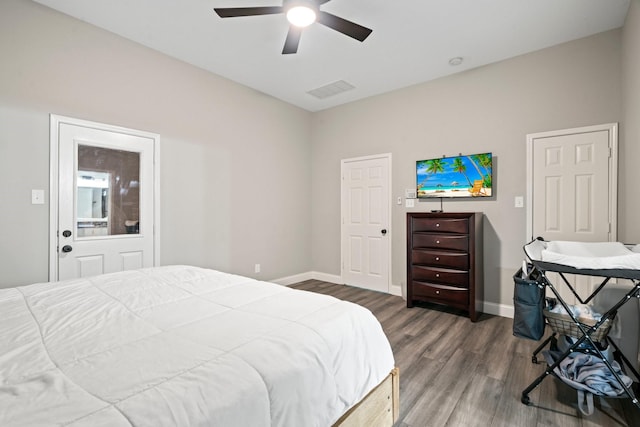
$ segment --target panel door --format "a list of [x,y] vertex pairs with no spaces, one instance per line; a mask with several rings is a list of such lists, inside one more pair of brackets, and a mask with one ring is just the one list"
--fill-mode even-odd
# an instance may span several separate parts
[[58,169],[58,215],[57,246],[58,280],[76,278],[153,266],[154,260],[154,139],[70,123],[60,123],[58,129],[59,138]]
[[390,234],[389,230],[390,204],[389,185],[390,173],[390,157],[384,157],[344,160],[342,166],[342,279],[346,284],[389,293],[390,249]]
[[609,155],[608,132],[602,131],[543,138],[535,141],[533,162],[535,170],[533,185],[533,210],[534,236],[543,236],[547,240],[610,241],[609,200]]
[[[607,126],[592,127],[530,135],[532,159],[532,188],[531,207],[532,223],[531,238],[540,236],[548,240],[560,240],[594,242],[615,240],[616,184],[616,159],[611,155],[615,152],[613,143],[616,129]],[[574,284],[582,297],[588,295],[599,280],[585,276],[571,276],[569,281]],[[575,304],[575,298],[562,285],[558,286],[566,300]],[[556,274],[549,277],[554,284],[559,284],[561,280]]]

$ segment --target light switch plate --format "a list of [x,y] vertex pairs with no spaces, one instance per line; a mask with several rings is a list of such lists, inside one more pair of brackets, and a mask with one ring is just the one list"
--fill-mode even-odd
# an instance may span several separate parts
[[415,205],[415,200],[413,199],[406,199],[405,202],[405,207],[409,208],[413,208]]
[[524,200],[523,196],[516,196],[514,200],[514,207],[519,208],[525,207],[524,206]]
[[34,189],[32,191],[32,196],[31,203],[34,204],[43,204],[45,203],[44,196],[44,190]]

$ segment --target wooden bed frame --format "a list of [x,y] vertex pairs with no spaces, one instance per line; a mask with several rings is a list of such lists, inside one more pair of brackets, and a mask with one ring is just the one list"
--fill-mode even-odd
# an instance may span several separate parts
[[399,368],[395,367],[387,377],[374,389],[358,403],[343,415],[332,427],[391,427],[397,421],[399,413]]

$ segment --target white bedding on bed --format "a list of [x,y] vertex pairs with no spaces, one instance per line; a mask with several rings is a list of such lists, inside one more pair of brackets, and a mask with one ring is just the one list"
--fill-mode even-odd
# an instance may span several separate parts
[[630,248],[619,242],[586,242],[564,241],[550,241],[546,243],[546,248],[541,250],[541,259],[542,261],[565,265],[580,269],[640,269],[640,253],[638,253],[638,246]]
[[395,364],[389,344],[376,318],[365,308],[334,298],[210,270],[180,265],[112,274],[90,278],[0,290],[0,426],[6,426],[182,426],[329,426],[387,376]]

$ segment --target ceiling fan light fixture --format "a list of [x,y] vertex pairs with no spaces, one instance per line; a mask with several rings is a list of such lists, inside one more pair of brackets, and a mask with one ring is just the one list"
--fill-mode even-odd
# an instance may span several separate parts
[[286,16],[288,21],[293,25],[302,28],[306,27],[310,25],[316,21],[317,14],[316,13],[316,8],[309,5],[311,3],[305,3],[301,4],[295,4],[290,7],[287,11]]
[[301,36],[305,28],[316,22],[326,27],[358,41],[362,42],[371,34],[372,30],[356,23],[324,11],[319,8],[331,0],[282,0],[282,6],[231,7],[213,9],[219,17],[224,18],[285,14],[290,24],[282,51],[283,55],[293,54],[297,53]]

